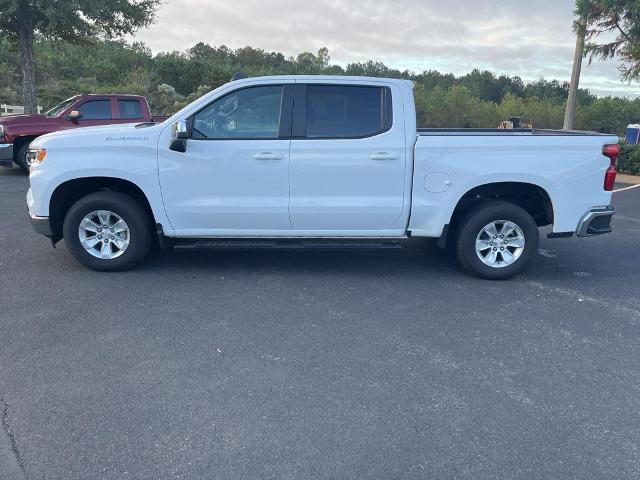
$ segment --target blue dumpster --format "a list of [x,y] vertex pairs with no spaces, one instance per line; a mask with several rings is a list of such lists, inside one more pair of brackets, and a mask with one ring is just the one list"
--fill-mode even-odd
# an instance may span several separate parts
[[636,145],[640,144],[640,124],[631,124],[627,126],[626,141],[627,144]]

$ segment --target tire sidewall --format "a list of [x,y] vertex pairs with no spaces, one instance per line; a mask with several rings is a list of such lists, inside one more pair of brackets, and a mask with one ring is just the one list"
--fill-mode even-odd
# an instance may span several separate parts
[[[145,210],[133,199],[126,195],[113,192],[101,192],[92,194],[77,201],[69,210],[64,220],[63,231],[66,245],[70,252],[80,263],[94,270],[107,271],[115,271],[129,269],[144,258],[148,252],[151,244],[150,238],[149,219]],[[130,236],[130,244],[123,254],[113,259],[101,259],[93,256],[85,250],[80,241],[78,230],[81,220],[88,214],[97,210],[108,210],[120,216],[128,224]]]
[[27,160],[27,155],[29,147],[30,141],[21,146],[15,158],[15,162],[21,170],[25,173],[29,174],[29,168]]
[[[462,221],[457,240],[457,256],[462,266],[471,273],[481,278],[496,280],[508,279],[521,272],[530,263],[538,249],[539,243],[539,231],[536,223],[529,213],[517,205],[506,202],[491,202],[477,208],[470,212]],[[525,235],[525,247],[520,257],[510,266],[499,268],[493,268],[483,263],[478,257],[475,244],[477,236],[484,227],[493,221],[508,220],[518,225]]]

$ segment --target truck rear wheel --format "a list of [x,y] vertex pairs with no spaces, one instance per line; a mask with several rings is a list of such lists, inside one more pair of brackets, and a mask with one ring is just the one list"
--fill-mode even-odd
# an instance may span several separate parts
[[520,273],[530,262],[538,249],[539,243],[539,233],[537,224],[530,214],[522,208],[512,203],[501,201],[485,203],[469,212],[460,222],[457,234],[455,247],[458,260],[462,267],[477,277],[496,280],[508,279]]
[[131,268],[146,256],[151,246],[150,220],[147,211],[135,200],[129,196],[118,192],[97,192],[81,198],[70,208],[64,220],[63,231],[66,245],[72,255],[82,264],[92,269],[102,271],[119,271]]

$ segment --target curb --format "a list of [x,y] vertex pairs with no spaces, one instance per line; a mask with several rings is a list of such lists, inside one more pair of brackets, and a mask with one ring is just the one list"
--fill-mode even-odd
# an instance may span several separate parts
[[616,182],[636,185],[640,184],[640,176],[622,174],[618,174],[616,180]]

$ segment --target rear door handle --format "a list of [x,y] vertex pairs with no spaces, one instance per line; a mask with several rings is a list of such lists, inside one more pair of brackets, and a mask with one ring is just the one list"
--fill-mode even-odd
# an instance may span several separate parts
[[261,160],[280,160],[284,158],[284,154],[278,154],[270,152],[262,152],[254,155],[254,159]]
[[378,152],[371,155],[370,154],[370,159],[375,160],[394,160],[399,158],[399,155],[395,154],[391,154],[387,152]]

